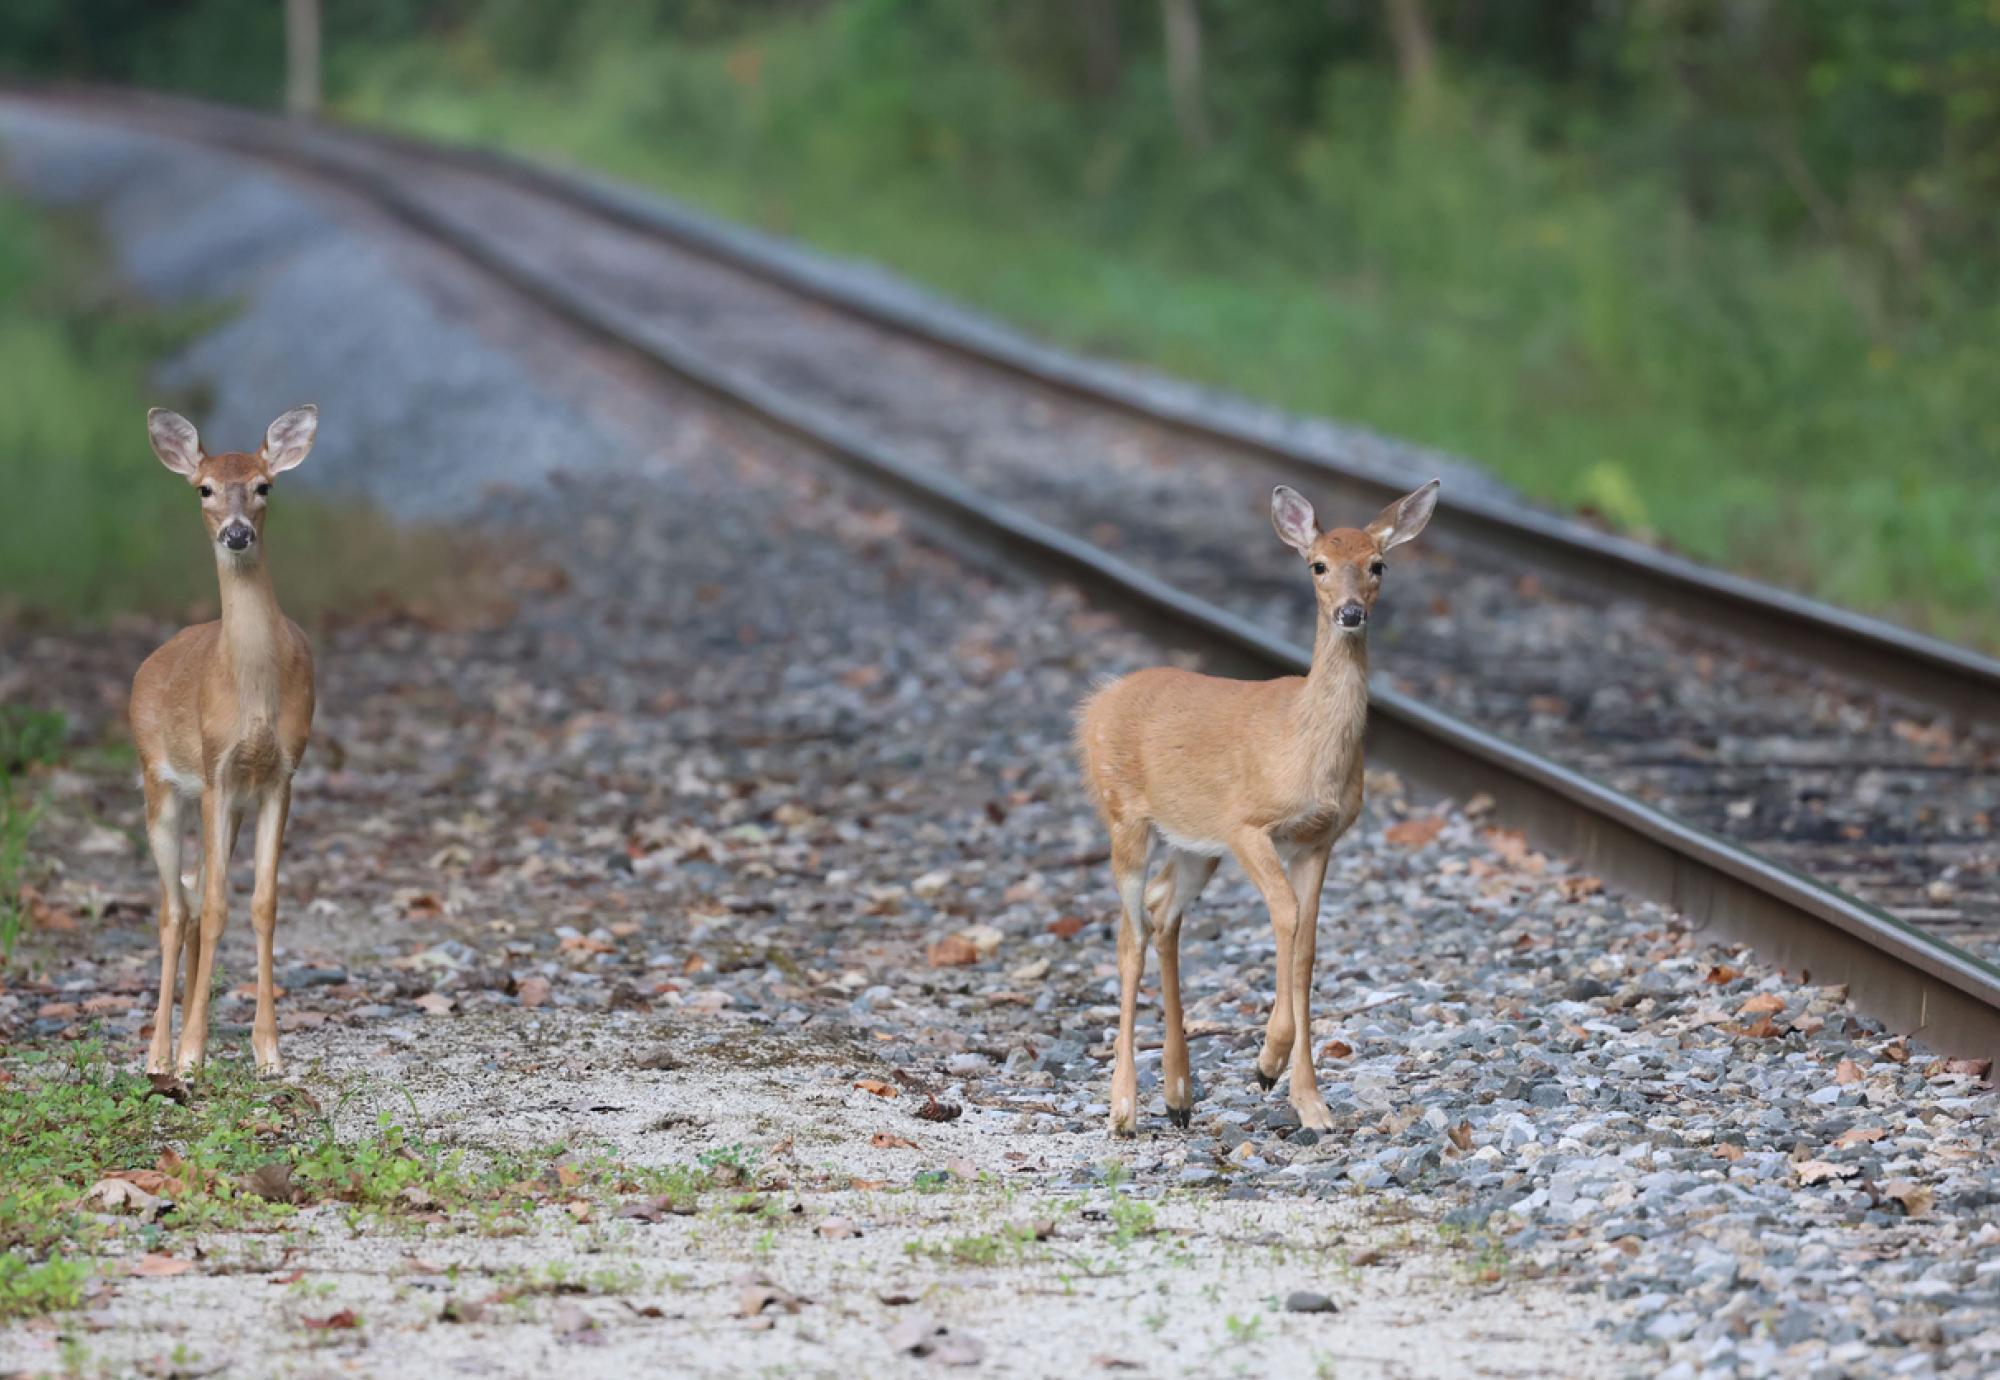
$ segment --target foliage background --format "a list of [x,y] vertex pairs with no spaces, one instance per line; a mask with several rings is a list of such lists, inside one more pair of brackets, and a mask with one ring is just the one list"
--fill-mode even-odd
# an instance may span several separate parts
[[[326,5],[328,94],[341,113],[582,160],[836,250],[868,255],[1051,336],[1469,454],[1533,495],[1724,564],[1991,647],[2000,641],[1989,604],[2000,559],[2000,298],[2000,3],[1970,0],[1844,5],[1798,0],[1339,0],[1283,5],[1237,0],[578,0],[340,0]],[[279,98],[283,31],[278,0],[16,0],[0,13],[0,62],[10,74],[138,82],[262,104]]]

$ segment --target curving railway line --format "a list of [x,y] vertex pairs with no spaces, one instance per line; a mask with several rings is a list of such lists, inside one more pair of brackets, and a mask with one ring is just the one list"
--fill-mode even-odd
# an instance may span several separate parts
[[[2000,663],[1550,518],[1449,481],[1430,552],[1395,565],[1390,613],[1379,626],[1373,752],[1429,788],[1495,796],[1498,814],[1545,846],[1827,982],[1846,982],[1863,1008],[1952,1052],[2000,1053],[2000,941]],[[61,92],[46,99],[259,156],[342,186],[559,314],[889,489],[953,537],[1082,586],[1226,669],[1262,676],[1301,668],[1310,614],[1290,562],[1265,532],[1265,492],[1279,479],[1356,509],[1408,488],[1417,458],[1373,438],[1304,433],[1040,347],[900,291],[608,185],[495,156],[149,98]]]

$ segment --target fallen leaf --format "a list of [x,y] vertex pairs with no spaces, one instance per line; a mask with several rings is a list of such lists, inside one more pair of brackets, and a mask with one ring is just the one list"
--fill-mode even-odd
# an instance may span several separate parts
[[1469,1121],[1462,1122],[1448,1129],[1447,1134],[1452,1144],[1461,1152],[1471,1151],[1472,1145],[1472,1128]]
[[1969,1076],[1976,1079],[1986,1079],[1990,1074],[1993,1061],[1989,1058],[1954,1058],[1946,1061],[1945,1072],[1949,1074]]
[[979,962],[979,951],[973,941],[960,934],[953,934],[937,940],[930,945],[926,955],[930,967],[965,966]]
[[1047,931],[1061,938],[1066,939],[1073,938],[1087,926],[1087,921],[1077,915],[1065,915],[1047,925]]
[[893,1084],[879,1079],[867,1078],[858,1080],[852,1085],[858,1089],[886,1099],[893,1099],[899,1095],[899,1091]]
[[420,1009],[429,1014],[442,1016],[451,1013],[455,1004],[454,999],[447,995],[433,991],[416,998],[414,1004]]
[[913,1113],[920,1119],[931,1122],[947,1122],[957,1119],[962,1113],[962,1108],[959,1104],[940,1101],[934,1097],[927,1097],[925,1104]]
[[1729,1142],[1719,1142],[1713,1148],[1712,1152],[1713,1156],[1732,1163],[1740,1161],[1744,1156],[1745,1152],[1742,1146]]
[[301,1316],[299,1320],[301,1326],[313,1330],[328,1330],[351,1329],[358,1327],[360,1320],[352,1309],[342,1309],[324,1317]]
[[1799,1162],[1795,1168],[1801,1183],[1808,1185],[1814,1185],[1829,1181],[1853,1179],[1859,1175],[1861,1168],[1857,1165],[1835,1163],[1816,1159]]
[[832,1240],[848,1239],[858,1237],[862,1234],[852,1220],[845,1217],[836,1216],[828,1218],[818,1226],[818,1234],[824,1238]]
[[1415,849],[1427,845],[1436,839],[1444,827],[1445,821],[1442,817],[1433,815],[1414,817],[1400,821],[1388,827],[1384,832],[1385,841],[1400,847]]
[[1741,970],[1732,966],[1719,964],[1711,967],[1706,975],[1705,982],[1714,985],[1725,985],[1738,980],[1742,975]]
[[302,1269],[295,1269],[288,1272],[270,1277],[267,1281],[268,1284],[278,1286],[288,1286],[296,1283],[305,1278],[306,1272]]
[[160,1073],[148,1074],[151,1096],[158,1096],[182,1105],[187,1104],[191,1095],[187,1085],[175,1075]]
[[1582,900],[1602,892],[1603,888],[1602,880],[1594,876],[1580,874],[1560,877],[1556,880],[1558,889],[1565,899],[1574,902]]
[[98,1182],[85,1196],[85,1202],[94,1202],[108,1212],[134,1214],[147,1223],[155,1220],[162,1211],[172,1207],[171,1203],[136,1183],[121,1177],[106,1177]]
[[542,1006],[550,1000],[552,989],[549,979],[539,975],[532,975],[520,980],[516,986],[516,995],[520,1005],[526,1008],[534,1008]]
[[292,1168],[288,1163],[274,1161],[260,1167],[245,1177],[243,1183],[245,1188],[258,1197],[272,1203],[291,1203],[294,1199],[294,1190],[292,1184]]
[[1343,1059],[1349,1057],[1353,1052],[1352,1047],[1344,1041],[1339,1039],[1331,1039],[1320,1048],[1319,1054],[1321,1058]]
[[1906,1179],[1898,1179],[1885,1182],[1881,1187],[1882,1195],[1900,1204],[1906,1217],[1917,1217],[1925,1215],[1934,1204],[1934,1195],[1931,1189]]
[[1782,1037],[1786,1032],[1784,1027],[1778,1025],[1767,1016],[1762,1016],[1756,1021],[1746,1026],[1733,1027],[1732,1033],[1740,1037],[1765,1039]]
[[1835,1148],[1846,1149],[1858,1144],[1871,1143],[1882,1140],[1888,1135],[1888,1131],[1881,1127],[1852,1127],[1840,1134],[1834,1141]]
[[158,1278],[182,1275],[195,1269],[195,1262],[162,1253],[148,1253],[130,1267],[129,1273],[137,1276]]
[[1836,1066],[1836,1082],[1840,1084],[1850,1084],[1861,1081],[1865,1076],[1863,1070],[1852,1059],[1842,1058]]
[[1785,1001],[1773,993],[1757,993],[1748,998],[1738,1009],[1740,1014],[1775,1014],[1785,1009]]
[[878,1131],[872,1136],[871,1145],[877,1149],[919,1149],[916,1142],[892,1134],[885,1131]]

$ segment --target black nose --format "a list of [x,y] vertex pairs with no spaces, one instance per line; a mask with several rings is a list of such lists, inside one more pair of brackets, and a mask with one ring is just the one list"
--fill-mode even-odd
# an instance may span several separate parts
[[1336,615],[1339,625],[1345,628],[1357,628],[1364,625],[1368,616],[1366,608],[1358,603],[1346,603],[1338,609]]
[[255,539],[254,530],[246,524],[233,523],[223,529],[221,537],[225,545],[231,550],[240,551],[247,549]]

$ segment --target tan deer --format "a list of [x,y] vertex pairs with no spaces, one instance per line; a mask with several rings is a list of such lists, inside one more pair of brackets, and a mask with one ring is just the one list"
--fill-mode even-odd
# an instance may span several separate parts
[[[263,523],[273,479],[304,461],[314,442],[318,413],[310,404],[287,412],[271,424],[258,453],[204,454],[195,427],[170,410],[154,409],[147,418],[152,448],[164,464],[196,488],[219,579],[221,619],[182,630],[144,661],[133,680],[129,719],[143,774],[148,839],[161,882],[161,979],[147,1070],[161,1075],[175,1071],[172,1013],[177,962],[185,965],[178,1072],[198,1071],[206,1052],[209,994],[218,941],[225,927],[230,859],[245,812],[255,811],[255,875],[250,914],[257,944],[257,994],[251,1044],[260,1073],[281,1074],[274,1006],[273,955],[279,856],[288,813],[292,778],[306,747],[314,708],[313,664],[306,636],[279,610],[264,554]],[[191,919],[181,877],[182,805],[199,800],[202,845],[199,925]]]
[[[1133,1029],[1148,932],[1159,951],[1164,1022],[1163,1079],[1166,1110],[1176,1126],[1189,1126],[1193,1102],[1180,992],[1178,943],[1181,920],[1228,852],[1236,858],[1268,906],[1277,944],[1276,994],[1256,1072],[1267,1090],[1289,1063],[1289,1099],[1305,1127],[1325,1131],[1332,1123],[1313,1070],[1309,1006],[1320,895],[1331,846],[1357,819],[1363,799],[1363,736],[1368,706],[1366,628],[1391,549],[1419,535],[1434,509],[1439,483],[1434,480],[1385,508],[1366,528],[1320,531],[1311,504],[1284,485],[1272,492],[1272,517],[1279,536],[1308,563],[1318,604],[1317,633],[1309,674],[1260,682],[1234,681],[1165,667],[1139,671],[1097,690],[1078,710],[1077,745],[1086,783],[1110,831],[1111,865],[1123,910],[1118,945],[1121,998],[1109,1117],[1111,1133],[1131,1136],[1138,1125]],[[1168,847],[1161,870],[1148,884],[1148,863],[1155,836]]]

